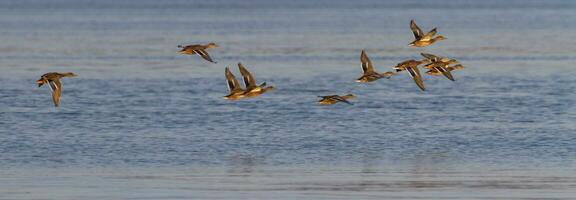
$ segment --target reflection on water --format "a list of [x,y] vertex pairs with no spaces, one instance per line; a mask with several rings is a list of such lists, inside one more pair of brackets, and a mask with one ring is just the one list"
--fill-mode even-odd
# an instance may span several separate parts
[[253,155],[245,154],[238,154],[231,157],[228,165],[229,167],[228,173],[232,176],[240,175],[241,176],[243,175],[248,176],[253,172],[258,165],[260,165],[264,164],[264,157],[258,157]]

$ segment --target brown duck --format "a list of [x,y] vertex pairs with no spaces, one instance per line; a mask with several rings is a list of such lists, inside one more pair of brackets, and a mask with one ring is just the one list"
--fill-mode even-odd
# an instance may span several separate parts
[[[441,71],[437,69],[431,68],[430,70],[425,73],[427,74],[436,76],[443,75],[450,79],[450,77],[446,76],[446,73],[444,73]],[[446,65],[445,70],[449,72],[447,73],[451,75],[451,71],[462,69],[464,68],[461,64],[457,64],[452,66],[447,66]]]
[[421,61],[412,60],[408,60],[398,64],[393,68],[398,72],[406,70],[413,79],[418,87],[424,92],[425,88],[418,66],[423,62]]
[[446,62],[436,62],[425,65],[426,70],[427,69],[429,69],[430,70],[425,73],[432,75],[441,74],[445,76],[447,78],[452,81],[455,81],[450,71],[454,70],[449,70],[447,66],[449,64]]
[[366,82],[370,82],[383,78],[389,78],[395,74],[394,72],[386,72],[381,74],[374,71],[374,67],[373,67],[372,63],[365,52],[365,50],[362,50],[360,58],[363,75],[355,81],[357,82],[366,83]]
[[415,40],[408,45],[412,46],[421,47],[425,47],[434,43],[438,41],[446,39],[445,37],[439,35],[439,36],[434,37],[437,32],[437,28],[433,28],[432,30],[425,34],[422,31],[416,24],[413,19],[412,21],[411,19],[410,26],[415,38]]
[[334,104],[339,102],[343,102],[352,105],[352,103],[348,101],[348,99],[352,99],[356,97],[352,94],[348,94],[343,96],[337,95],[319,96],[318,97],[322,98],[317,102],[321,105],[329,105]]
[[450,59],[450,58],[438,56],[431,54],[426,53],[422,53],[420,54],[424,57],[422,61],[425,63],[430,63],[441,62],[445,63],[452,64],[458,63],[458,61],[454,59]]
[[203,45],[199,44],[183,46],[182,45],[178,45],[178,48],[183,48],[178,53],[190,55],[194,54],[198,54],[199,55],[204,59],[210,62],[215,63],[206,50],[207,49],[209,49],[219,47],[219,46],[214,43],[208,43],[207,45]]
[[69,72],[65,73],[52,72],[42,75],[40,79],[35,82],[39,85],[37,86],[40,87],[45,84],[48,83],[50,89],[52,94],[52,97],[55,107],[58,107],[60,104],[60,99],[62,91],[62,85],[60,81],[61,78],[66,77],[73,77],[77,76],[76,74]]

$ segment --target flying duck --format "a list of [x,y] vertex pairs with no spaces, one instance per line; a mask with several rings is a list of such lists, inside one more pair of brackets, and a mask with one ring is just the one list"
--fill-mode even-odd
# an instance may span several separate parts
[[352,103],[348,101],[348,99],[352,99],[356,97],[352,94],[348,94],[343,96],[337,95],[319,96],[317,97],[322,98],[317,102],[321,105],[329,105],[334,104],[339,102],[343,102],[352,105]]
[[445,37],[439,35],[439,36],[434,37],[437,32],[436,28],[434,28],[427,33],[425,35],[422,31],[416,24],[413,19],[412,21],[411,19],[410,26],[415,38],[415,40],[409,44],[410,46],[423,47],[430,45],[435,42],[438,41],[446,39]]
[[70,72],[64,73],[53,72],[49,72],[41,76],[41,78],[35,82],[39,85],[37,86],[40,87],[45,84],[48,83],[50,89],[52,94],[52,98],[55,107],[59,107],[60,103],[60,99],[62,91],[62,85],[60,81],[61,78],[66,77],[73,77],[78,76],[75,74]]
[[355,81],[358,82],[364,83],[368,82],[371,82],[377,80],[381,78],[389,78],[396,73],[392,72],[386,72],[381,74],[374,71],[374,67],[373,67],[372,63],[365,52],[365,50],[362,50],[360,58],[361,64],[361,65],[363,72],[362,76]]
[[178,53],[190,55],[194,54],[198,54],[199,55],[204,59],[210,62],[215,63],[207,52],[206,49],[209,49],[219,47],[219,46],[214,43],[209,43],[206,45],[196,44],[192,45],[182,46],[183,45],[178,45],[178,48],[183,48]]

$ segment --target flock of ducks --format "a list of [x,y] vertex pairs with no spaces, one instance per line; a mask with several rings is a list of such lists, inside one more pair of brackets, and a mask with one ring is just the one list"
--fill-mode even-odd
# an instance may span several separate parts
[[[382,73],[375,72],[373,65],[365,51],[362,49],[360,58],[363,75],[355,81],[362,83],[372,82],[384,78],[390,79],[393,76],[403,71],[407,71],[409,75],[423,92],[426,89],[420,71],[418,67],[422,65],[428,75],[438,76],[442,75],[452,81],[456,81],[450,71],[462,69],[464,68],[457,60],[426,53],[421,53],[423,60],[417,60],[411,59],[402,62],[393,67],[394,71],[389,71]],[[238,100],[248,98],[256,97],[270,91],[274,90],[275,86],[267,86],[265,82],[257,84],[253,75],[239,62],[238,67],[243,79],[244,87],[242,87],[234,75],[227,66],[225,69],[225,75],[229,90],[229,94],[223,97],[228,100]],[[37,82],[39,87],[47,83],[51,91],[54,104],[57,108],[60,104],[60,99],[62,91],[62,84],[60,80],[65,77],[74,77],[78,75],[70,72],[66,73],[51,72],[43,75]],[[438,41],[447,39],[440,35],[436,36],[437,31],[436,27],[424,34],[421,29],[417,26],[414,20],[411,20],[410,27],[416,39],[408,45],[416,47],[426,47]],[[185,46],[179,45],[181,49],[178,53],[189,55],[197,54],[205,60],[212,63],[217,63],[208,54],[207,49],[220,47],[214,43],[209,43],[205,45],[198,44]],[[341,95],[317,96],[321,98],[318,103],[322,105],[328,105],[340,102],[352,104],[349,100],[355,98],[353,94]]]

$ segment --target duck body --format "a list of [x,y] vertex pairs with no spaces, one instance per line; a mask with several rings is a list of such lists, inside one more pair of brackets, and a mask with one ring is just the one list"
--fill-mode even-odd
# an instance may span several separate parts
[[412,42],[409,44],[410,46],[421,47],[425,47],[430,45],[436,42],[441,40],[445,40],[446,38],[442,36],[438,36],[429,40],[416,40]]

